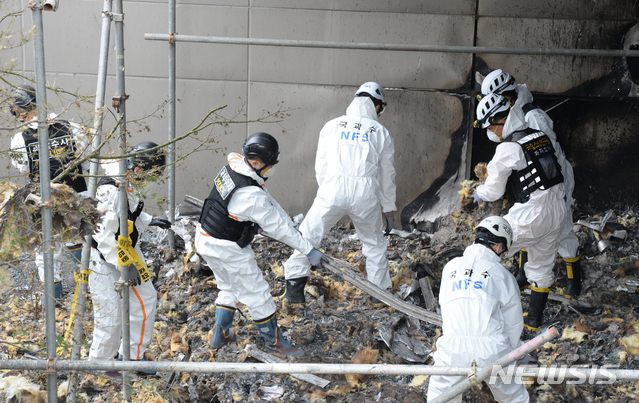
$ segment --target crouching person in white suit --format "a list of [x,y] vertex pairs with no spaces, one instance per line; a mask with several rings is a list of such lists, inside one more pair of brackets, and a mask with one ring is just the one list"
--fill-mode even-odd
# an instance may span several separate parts
[[[521,333],[523,329],[523,319],[519,288],[515,277],[500,263],[501,257],[510,247],[512,240],[512,230],[508,222],[501,217],[493,216],[482,220],[476,230],[475,243],[466,248],[463,255],[450,261],[443,270],[439,298],[443,323],[443,334],[436,342],[437,350],[434,355],[435,365],[470,367],[474,360],[479,368],[488,366],[502,356],[519,347]],[[499,377],[489,386],[497,402],[524,403],[529,401],[529,395],[522,383],[513,381],[506,385]],[[427,398],[429,402],[457,385],[468,377],[462,376],[432,375],[430,379]],[[449,402],[461,402],[462,398],[461,394]]]

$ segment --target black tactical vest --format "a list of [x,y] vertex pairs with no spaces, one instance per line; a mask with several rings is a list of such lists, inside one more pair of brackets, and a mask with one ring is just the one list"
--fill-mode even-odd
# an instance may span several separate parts
[[532,103],[530,103],[523,105],[522,108],[524,115],[526,115],[531,111],[536,109],[540,109],[538,106]]
[[256,186],[261,188],[259,184],[251,178],[233,171],[229,165],[223,168],[215,179],[214,187],[205,201],[199,220],[202,228],[211,236],[217,238],[236,242],[242,248],[250,244],[259,228],[257,224],[249,221],[245,222],[241,222],[229,217],[228,205],[234,192],[240,188],[248,186]]
[[527,167],[521,170],[513,170],[508,179],[506,189],[510,199],[519,203],[524,203],[528,201],[531,193],[538,189],[543,190],[547,190],[556,185],[564,181],[560,166],[555,155],[555,151],[551,141],[547,135],[540,131],[529,128],[524,130],[513,133],[506,141],[516,142],[522,147],[527,163]]
[[[51,179],[56,177],[76,159],[77,148],[69,124],[66,122],[58,121],[48,126],[49,142],[49,158]],[[25,144],[29,167],[29,178],[34,181],[38,181],[39,167],[39,144],[36,129],[27,128],[22,134]],[[76,167],[61,179],[61,182],[71,187],[77,192],[82,192],[88,190],[84,177],[74,175],[78,174],[82,174],[81,165]]]

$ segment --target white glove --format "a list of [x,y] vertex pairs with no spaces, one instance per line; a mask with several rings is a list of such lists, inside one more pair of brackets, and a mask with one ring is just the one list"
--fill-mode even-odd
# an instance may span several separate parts
[[474,203],[478,204],[478,205],[483,202],[483,201],[477,193],[475,191],[475,193],[471,195],[472,200],[473,198]]

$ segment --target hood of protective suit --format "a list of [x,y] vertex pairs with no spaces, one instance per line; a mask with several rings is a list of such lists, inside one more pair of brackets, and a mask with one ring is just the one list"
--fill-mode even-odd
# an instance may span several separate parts
[[247,176],[255,180],[261,187],[264,183],[264,179],[260,177],[246,161],[242,155],[234,152],[229,154],[227,158],[230,167],[236,172],[242,175]]
[[375,107],[371,99],[367,97],[355,97],[351,103],[348,107],[346,111],[346,115],[351,116],[361,116],[369,118],[377,121],[378,117],[376,112]]
[[520,108],[529,103],[533,102],[533,97],[527,85],[525,84],[518,84],[516,88],[517,95],[517,99],[514,106]]
[[528,127],[528,126],[525,120],[525,115],[521,107],[512,107],[509,113],[503,128],[502,137],[503,139],[507,139],[514,132],[522,130]]
[[506,139],[513,133],[520,130],[526,129],[528,125],[525,119],[525,114],[522,107],[527,104],[533,102],[533,97],[526,84],[518,84],[516,88],[517,94],[517,99],[512,108],[511,108],[502,133],[502,138]]

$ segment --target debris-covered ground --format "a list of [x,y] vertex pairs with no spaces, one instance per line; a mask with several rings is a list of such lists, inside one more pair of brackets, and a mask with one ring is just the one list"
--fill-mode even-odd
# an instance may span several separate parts
[[[533,354],[541,364],[597,366],[614,365],[624,369],[639,369],[639,316],[635,309],[638,305],[639,267],[639,221],[634,211],[612,211],[591,215],[575,212],[575,229],[580,241],[585,274],[584,291],[579,301],[571,304],[549,301],[545,312],[544,325],[555,324],[563,330],[562,338],[547,344]],[[285,335],[292,344],[304,349],[306,354],[288,362],[329,363],[431,364],[430,353],[441,331],[439,327],[418,321],[390,307],[373,308],[367,295],[327,270],[320,269],[313,273],[306,288],[307,307],[302,310],[278,303],[278,316]],[[208,267],[192,258],[186,266],[183,259],[186,255],[182,238],[177,238],[177,252],[171,253],[163,233],[150,231],[145,236],[143,246],[150,265],[156,272],[155,282],[159,300],[154,338],[147,351],[147,358],[153,360],[220,362],[258,362],[243,350],[248,343],[263,349],[263,342],[244,307],[235,315],[234,328],[238,335],[236,343],[214,351],[208,347],[209,332],[214,322],[216,281]],[[160,373],[156,376],[134,377],[133,400],[141,402],[238,402],[261,401],[305,402],[426,402],[427,376],[390,376],[320,375],[331,383],[323,388],[286,375],[254,374]],[[402,231],[388,237],[393,293],[415,304],[424,305],[423,293],[411,283],[426,275],[437,296],[441,270],[448,260],[460,254],[473,239],[473,227],[485,216],[504,212],[501,203],[485,203],[478,208],[471,206],[407,233]],[[0,313],[0,359],[45,358],[43,320],[36,270],[28,264],[26,269],[16,265],[11,266],[14,282],[13,288],[2,296],[4,309]],[[633,381],[619,381],[608,385],[584,384],[533,384],[529,390],[532,402],[633,402],[639,400],[639,384]],[[253,242],[258,262],[275,294],[284,286],[282,263],[293,252],[289,247],[262,236]],[[355,232],[345,224],[334,227],[322,245],[328,255],[357,264],[363,271],[364,259]],[[82,374],[79,402],[116,402],[120,396],[121,382],[100,375]],[[63,334],[67,327],[72,290],[68,290],[61,308],[56,310],[58,333]],[[40,371],[4,372],[4,379],[19,374],[45,389],[46,376]],[[557,256],[555,268],[556,283],[552,293],[561,294],[565,285],[564,262]],[[471,390],[464,395],[465,402],[492,402],[492,396],[484,391]],[[90,309],[86,317],[86,339],[83,348],[84,358],[91,338],[92,320]],[[177,223],[189,233],[193,233],[194,220],[184,217]],[[62,359],[69,356],[68,348],[60,337]],[[503,262],[514,272],[514,258]],[[523,332],[524,341],[535,336],[530,332]],[[524,293],[522,300],[526,311],[528,298]],[[59,373],[62,382],[69,374]]]

